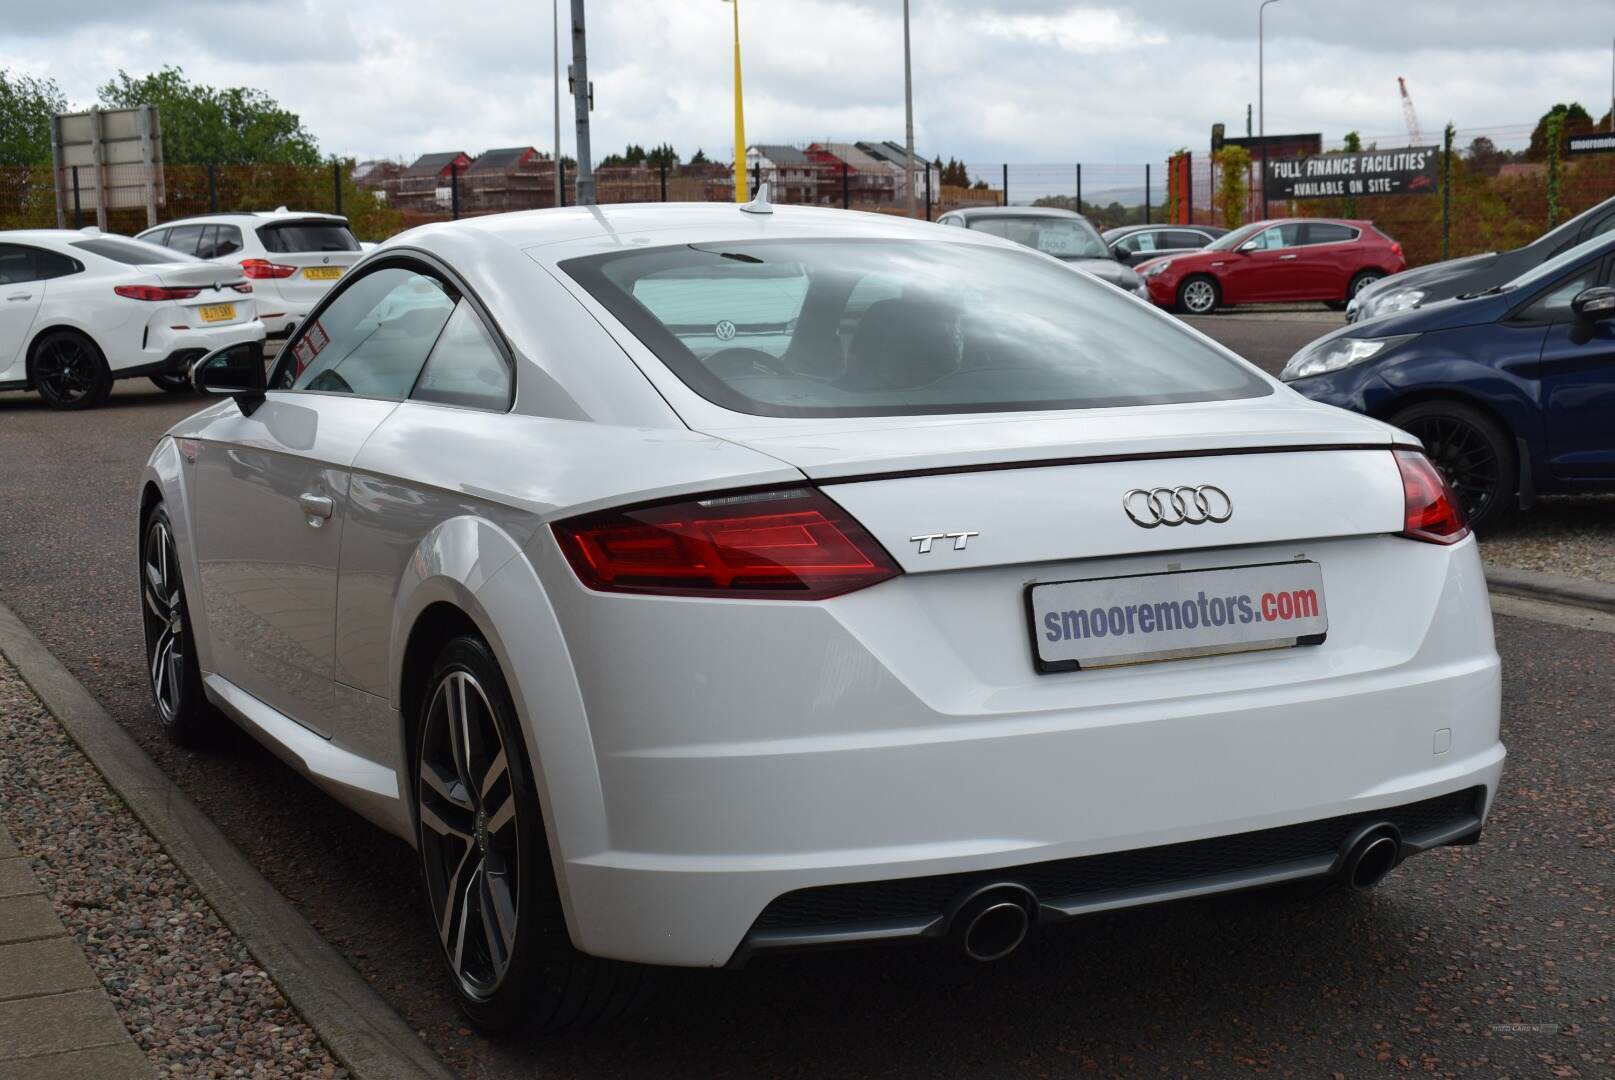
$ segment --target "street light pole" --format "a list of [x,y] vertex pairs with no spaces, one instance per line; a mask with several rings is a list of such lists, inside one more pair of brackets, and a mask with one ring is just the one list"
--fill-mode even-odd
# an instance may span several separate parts
[[561,207],[563,199],[563,183],[561,169],[560,89],[559,70],[559,47],[558,0],[552,0],[552,68],[554,100],[553,112],[554,134],[554,206]]
[[903,0],[903,24],[906,136],[905,179],[905,213],[912,218],[915,206],[913,113],[910,47],[910,31],[909,0]]
[[595,184],[592,168],[589,131],[589,112],[592,106],[592,91],[588,76],[586,51],[585,0],[571,0],[572,42],[577,164],[576,185],[576,203],[581,206],[593,205],[595,201]]
[[1259,82],[1258,105],[1258,137],[1265,137],[1264,60],[1264,27],[1265,7],[1280,0],[1262,0],[1259,9],[1259,59],[1258,72]]
[[744,130],[740,38],[738,15],[738,0],[724,0],[733,5],[733,51],[735,148],[734,165],[734,181],[736,202],[743,203],[750,201],[749,178],[746,163],[746,146]]

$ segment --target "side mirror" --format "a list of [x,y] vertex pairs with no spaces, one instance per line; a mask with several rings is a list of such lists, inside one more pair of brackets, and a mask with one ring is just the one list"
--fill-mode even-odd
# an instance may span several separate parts
[[1240,253],[1249,253],[1254,251],[1261,250],[1261,246],[1256,239],[1252,239],[1245,242],[1236,250]]
[[1615,319],[1615,287],[1605,286],[1595,286],[1584,290],[1575,296],[1571,302],[1572,325],[1570,331],[1570,340],[1576,344],[1584,344],[1591,339],[1597,324]]
[[202,357],[191,369],[191,382],[196,389],[206,393],[231,395],[244,415],[251,415],[263,401],[267,384],[262,341],[248,341],[223,347]]

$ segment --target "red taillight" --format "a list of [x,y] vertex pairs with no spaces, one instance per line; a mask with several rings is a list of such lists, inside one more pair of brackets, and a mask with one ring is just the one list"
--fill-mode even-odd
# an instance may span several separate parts
[[126,298],[153,302],[191,299],[199,295],[200,288],[179,288],[143,285],[121,285],[114,288],[115,293]]
[[795,488],[668,503],[592,514],[554,524],[559,544],[583,584],[595,590],[697,596],[817,600],[856,590],[893,577],[902,572],[877,541],[840,507],[815,488]]
[[268,260],[257,258],[250,258],[240,262],[245,276],[250,279],[281,279],[289,277],[297,272],[298,267],[272,263]]
[[248,282],[244,281],[242,282],[233,283],[227,287],[239,293],[245,294],[249,294],[253,292],[253,286]]
[[1423,453],[1413,450],[1394,450],[1404,489],[1404,526],[1402,535],[1414,539],[1443,545],[1457,543],[1469,534],[1462,508],[1444,479]]
[[1399,242],[1393,241],[1391,245],[1392,250],[1395,255],[1400,256],[1403,254],[1403,249]]

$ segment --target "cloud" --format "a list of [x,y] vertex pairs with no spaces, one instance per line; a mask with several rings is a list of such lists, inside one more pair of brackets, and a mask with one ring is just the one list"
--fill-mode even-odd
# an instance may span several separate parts
[[[79,105],[120,68],[139,74],[173,62],[208,84],[257,86],[297,112],[329,153],[407,158],[432,150],[551,143],[551,28],[548,8],[531,0],[487,0],[455,6],[424,0],[348,0],[344,3],[239,0],[225,8],[208,0],[82,1],[72,5],[18,4],[0,27],[0,65],[55,78]],[[1053,0],[914,0],[912,23],[917,150],[979,162],[1158,162],[1175,147],[1203,148],[1214,121],[1242,131],[1246,103],[1256,101],[1256,1],[1153,0],[1147,5],[1075,4]],[[1560,0],[1550,18],[1522,18],[1519,0],[1363,0],[1348,6],[1289,0],[1266,9],[1266,129],[1394,135],[1403,129],[1395,78],[1406,75],[1421,117],[1431,134],[1452,118],[1461,129],[1530,124],[1555,101],[1580,100],[1602,115],[1614,21],[1607,1]],[[890,0],[741,0],[748,141],[902,138],[903,120],[901,7]],[[592,141],[598,155],[634,141],[727,157],[732,145],[730,8],[716,0],[597,0],[589,8],[589,61],[596,94]],[[562,4],[561,64],[570,60],[567,4]],[[563,146],[572,148],[571,102],[564,101]]]

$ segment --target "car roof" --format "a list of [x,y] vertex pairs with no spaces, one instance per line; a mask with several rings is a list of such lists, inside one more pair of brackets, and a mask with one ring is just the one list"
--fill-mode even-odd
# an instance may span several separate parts
[[147,232],[157,229],[189,224],[216,223],[227,220],[236,219],[261,223],[279,220],[320,220],[348,224],[348,219],[342,215],[318,211],[295,211],[280,207],[269,211],[225,211],[209,212],[172,219],[142,231]]
[[1038,216],[1051,217],[1082,218],[1080,214],[1065,208],[1040,206],[1027,206],[1021,207],[1009,206],[1007,207],[963,207],[952,210],[947,213],[968,218],[1011,217],[1033,217]]
[[25,229],[0,231],[0,243],[11,242],[28,242],[39,243],[55,241],[64,243],[95,238],[109,237],[119,239],[131,239],[123,235],[102,231],[93,227],[83,229]]
[[983,244],[1025,252],[1023,245],[969,230],[939,228],[936,224],[894,215],[807,206],[774,206],[769,213],[749,213],[732,203],[636,203],[541,209],[473,217],[424,225],[393,236],[382,244],[382,249],[413,246],[461,250],[473,239],[494,240],[526,252],[534,260],[547,265],[579,255],[654,246],[770,239],[861,238]]

